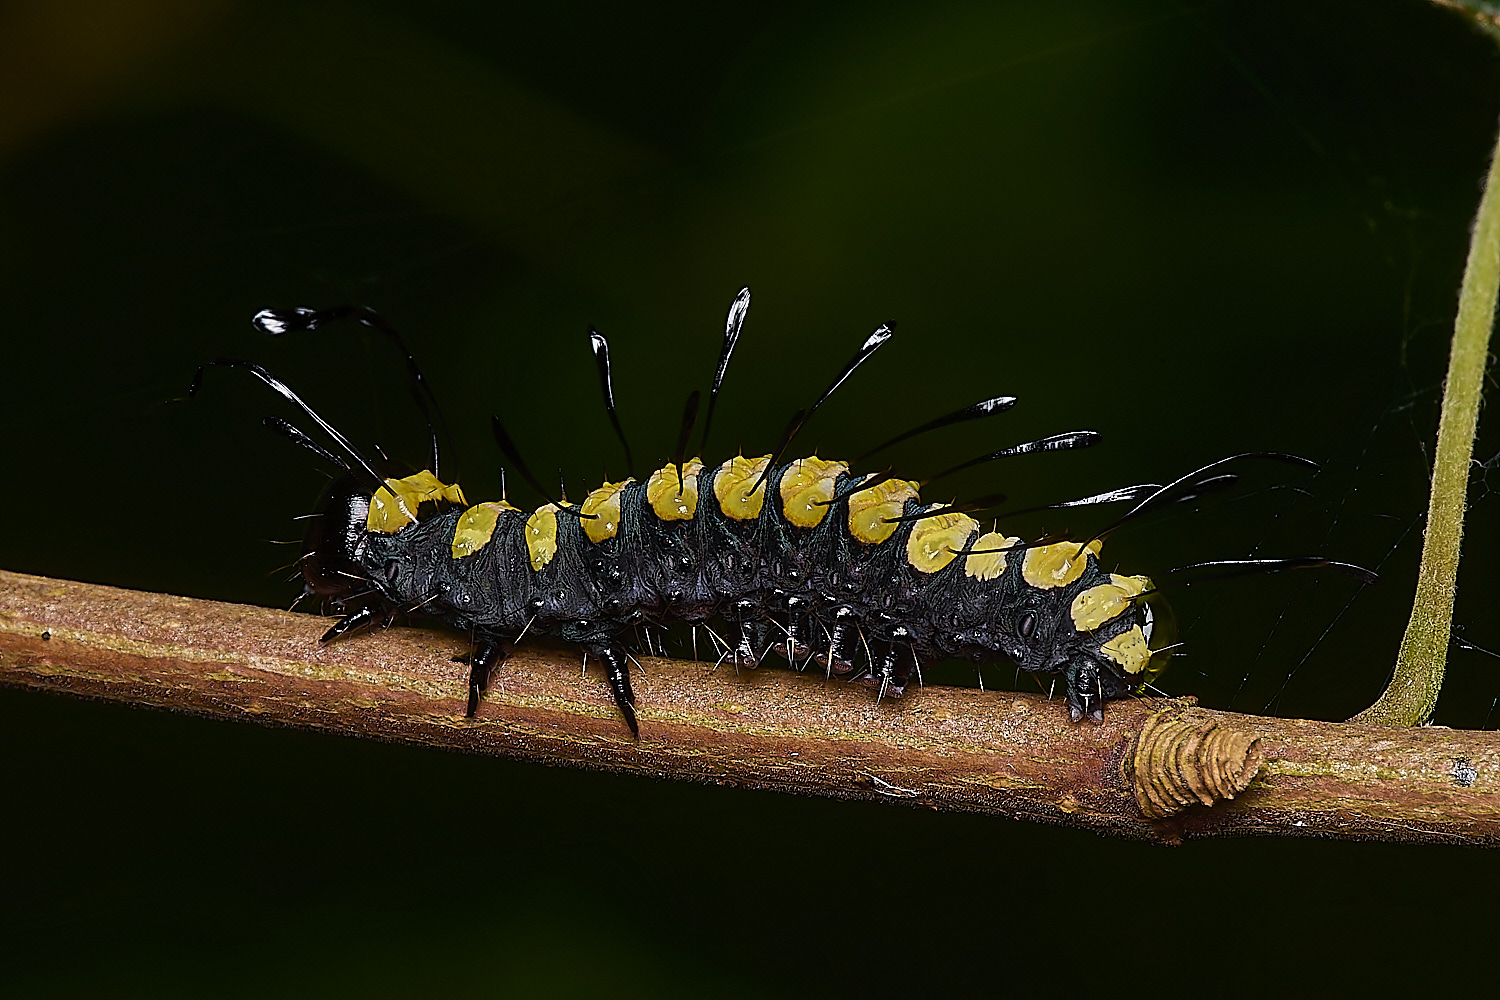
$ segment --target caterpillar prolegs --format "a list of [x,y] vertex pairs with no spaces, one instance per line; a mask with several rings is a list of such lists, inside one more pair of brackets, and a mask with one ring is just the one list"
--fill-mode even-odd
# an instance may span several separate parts
[[[284,384],[254,363],[221,359],[211,363],[247,370],[302,410],[335,445],[331,451],[282,419],[268,418],[268,424],[342,470],[310,524],[303,550],[304,593],[330,603],[343,615],[321,638],[325,643],[405,613],[430,617],[475,636],[467,714],[474,715],[495,669],[518,642],[543,635],[576,644],[603,665],[613,698],[633,734],[640,735],[624,637],[639,627],[704,626],[718,661],[757,666],[771,653],[796,667],[867,678],[878,697],[898,695],[929,663],[949,657],[1009,661],[1023,671],[1058,675],[1071,719],[1101,721],[1105,703],[1138,690],[1150,673],[1152,623],[1150,579],[1107,572],[1098,563],[1103,537],[1025,539],[983,529],[963,508],[923,503],[916,483],[883,472],[856,475],[845,462],[812,457],[781,461],[795,430],[892,333],[889,323],[878,328],[817,403],[794,418],[778,453],[706,463],[686,453],[698,397],[691,397],[677,457],[645,478],[602,484],[578,504],[555,498],[529,512],[500,501],[470,503],[459,486],[441,481],[435,432],[431,468],[405,476],[383,473]],[[1226,485],[1218,462],[1166,486],[1146,484],[1069,503],[1132,503],[1127,517]],[[312,328],[346,315],[391,334],[403,352],[419,399],[437,406],[399,337],[368,310],[297,310],[259,313],[256,325],[270,334]],[[744,289],[730,311],[700,447],[706,443],[715,401],[750,301]],[[1097,433],[1077,431],[1012,446],[975,460],[1087,446]],[[998,396],[917,428],[908,435],[1005,410],[1015,398]],[[616,428],[606,342],[591,330],[608,410]],[[546,498],[497,420],[495,433],[513,466]],[[1286,560],[1284,564],[1327,564],[1327,560]]]

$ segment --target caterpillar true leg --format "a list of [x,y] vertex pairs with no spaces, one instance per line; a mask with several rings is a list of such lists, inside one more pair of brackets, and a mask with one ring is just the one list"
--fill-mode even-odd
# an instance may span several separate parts
[[639,728],[634,708],[635,699],[630,683],[627,658],[623,647],[616,642],[590,644],[585,647],[588,652],[599,657],[605,665],[605,674],[615,701],[634,737],[639,738]]
[[322,635],[320,642],[326,643],[374,624],[385,613],[371,605],[366,605],[340,619]]
[[1070,661],[1063,672],[1065,681],[1066,699],[1072,721],[1077,722],[1087,719],[1098,724],[1103,721],[1103,706],[1106,701],[1126,696],[1131,690],[1129,685],[1120,681],[1112,670],[1104,669],[1090,657],[1084,654]]
[[498,662],[502,662],[509,654],[509,645],[496,641],[481,641],[472,655],[469,682],[469,690],[466,714],[466,718],[475,718],[479,703],[487,691],[491,681],[492,669]]

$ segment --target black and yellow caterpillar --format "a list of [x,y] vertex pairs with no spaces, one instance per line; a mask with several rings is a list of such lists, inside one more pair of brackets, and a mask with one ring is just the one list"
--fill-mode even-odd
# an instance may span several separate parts
[[[781,463],[779,455],[737,456],[711,466],[680,456],[644,478],[602,484],[578,504],[558,499],[526,512],[503,500],[475,503],[438,475],[435,433],[432,468],[406,475],[384,475],[285,385],[254,363],[221,359],[211,363],[248,370],[304,411],[337,445],[335,454],[280,418],[267,418],[274,428],[343,469],[309,526],[301,563],[306,595],[329,602],[343,617],[321,637],[325,642],[406,613],[430,617],[475,636],[467,713],[475,715],[494,668],[526,637],[546,636],[577,644],[602,663],[613,697],[633,733],[639,733],[624,633],[681,623],[705,627],[719,660],[756,666],[771,651],[802,670],[814,664],[831,674],[866,676],[881,695],[897,695],[925,665],[947,657],[1009,661],[1022,671],[1060,675],[1071,719],[1101,721],[1104,703],[1139,690],[1151,673],[1153,616],[1145,597],[1154,591],[1148,577],[1112,574],[1100,567],[1101,538],[1025,540],[988,530],[954,506],[923,504],[915,483],[884,474],[854,475],[847,464],[814,456]],[[1210,490],[1234,477],[1208,475],[1221,461],[1163,488],[1149,484],[1075,502],[1137,501],[1132,512]],[[256,324],[268,332],[307,329],[347,314],[392,333],[368,310],[261,312]],[[1098,434],[1080,430],[1005,449],[983,458],[1089,445]],[[750,298],[745,289],[732,307],[713,393],[717,392]],[[999,396],[922,427],[913,433],[1006,408],[1015,399]],[[888,324],[875,332],[828,393],[890,335]],[[614,413],[604,339],[593,333],[611,418]],[[1331,564],[1325,559],[1262,561],[1269,568]],[[409,370],[423,393],[426,385],[407,353]],[[502,447],[513,448],[496,422]]]
[[1113,575],[1098,568],[1099,543],[1060,542],[1022,549],[1020,539],[980,531],[975,520],[956,510],[912,522],[897,519],[925,511],[913,483],[893,480],[838,497],[855,479],[844,464],[810,457],[770,468],[771,456],[738,457],[706,470],[698,459],[652,472],[648,480],[604,484],[575,507],[552,502],[528,513],[501,501],[469,505],[460,489],[425,472],[387,481],[375,492],[344,488],[331,495],[309,536],[304,571],[309,591],[349,610],[324,640],[382,620],[398,609],[412,609],[478,636],[472,691],[477,699],[492,665],[525,635],[557,637],[601,659],[616,702],[633,731],[637,726],[622,633],[640,624],[727,622],[723,654],[754,665],[770,650],[801,666],[811,661],[843,675],[862,663],[886,693],[898,694],[923,663],[950,656],[1010,660],[1025,671],[1061,672],[1073,718],[1101,717],[1102,703],[1133,690],[1150,656],[1151,614],[1136,598],[1151,588],[1146,577]]

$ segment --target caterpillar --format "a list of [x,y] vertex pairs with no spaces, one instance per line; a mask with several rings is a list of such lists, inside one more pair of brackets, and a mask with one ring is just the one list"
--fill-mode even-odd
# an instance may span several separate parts
[[[189,395],[198,393],[207,366],[245,369],[303,412],[335,446],[331,451],[285,420],[268,416],[266,424],[341,470],[307,527],[301,562],[304,594],[331,604],[341,616],[320,638],[326,643],[409,613],[473,634],[467,714],[474,717],[498,665],[527,637],[549,637],[577,645],[601,663],[615,704],[634,737],[640,732],[624,635],[680,623],[705,628],[719,661],[754,666],[773,653],[798,668],[867,679],[879,697],[899,696],[926,664],[950,657],[1011,662],[1021,671],[1057,675],[1071,720],[1101,722],[1105,703],[1138,692],[1151,675],[1154,585],[1147,576],[1110,573],[1099,564],[1104,536],[1116,525],[1147,510],[1203,495],[1234,481],[1218,469],[1243,454],[1211,464],[1165,486],[1148,483],[1054,506],[1133,502],[1130,513],[1091,538],[1021,538],[983,529],[970,514],[1000,502],[992,496],[968,508],[922,501],[918,483],[883,472],[856,474],[848,463],[813,456],[781,461],[797,430],[849,375],[893,335],[890,323],[879,326],[820,400],[795,416],[776,453],[707,463],[686,455],[699,397],[689,397],[676,456],[645,477],[603,483],[578,503],[550,497],[531,475],[497,417],[493,431],[508,459],[548,502],[528,512],[502,500],[470,503],[460,486],[440,478],[438,434],[428,413],[432,466],[400,475],[380,470],[284,383],[253,362],[220,358],[199,367]],[[350,317],[395,337],[424,412],[437,404],[400,336],[369,309],[262,311],[254,325],[276,335]],[[730,307],[699,449],[707,443],[715,403],[750,303],[745,288]],[[1004,448],[941,473],[1012,455],[1086,447],[1100,439],[1096,431],[1072,431]],[[923,432],[1008,410],[1015,396],[982,401],[896,437],[880,448]],[[609,417],[630,455],[614,408],[607,340],[590,330]],[[1269,569],[1342,563],[1310,558],[1234,562]]]

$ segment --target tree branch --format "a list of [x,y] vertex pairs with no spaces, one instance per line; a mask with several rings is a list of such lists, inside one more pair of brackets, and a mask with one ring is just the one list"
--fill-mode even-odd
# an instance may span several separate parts
[[467,669],[453,659],[469,649],[462,635],[400,627],[322,647],[316,641],[325,623],[310,616],[0,572],[0,683],[220,717],[492,754],[524,760],[851,799],[883,799],[1085,827],[1103,833],[1167,842],[1186,836],[1272,834],[1461,843],[1500,841],[1500,736],[1490,733],[1380,727],[1252,717],[1198,709],[1187,700],[1111,703],[1103,725],[1073,725],[1061,703],[1024,695],[930,686],[878,704],[865,687],[779,669],[736,672],[691,662],[646,658],[637,674],[643,738],[633,743],[597,670],[581,671],[577,651],[525,647],[503,666],[477,720],[464,719]]

